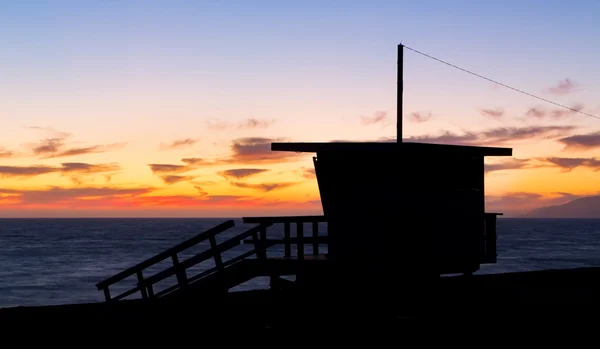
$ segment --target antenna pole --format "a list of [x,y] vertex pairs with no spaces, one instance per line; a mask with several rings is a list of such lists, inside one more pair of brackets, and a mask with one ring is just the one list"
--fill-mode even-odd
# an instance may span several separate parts
[[398,44],[398,49],[397,86],[397,142],[400,143],[402,142],[402,123],[403,117],[402,119],[403,111],[403,51],[404,47],[402,44]]

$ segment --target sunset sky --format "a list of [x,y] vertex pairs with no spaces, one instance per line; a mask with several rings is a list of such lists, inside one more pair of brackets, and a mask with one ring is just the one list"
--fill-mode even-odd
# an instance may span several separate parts
[[[396,47],[400,43],[501,82],[593,115],[600,115],[600,24],[600,1],[356,1],[48,1],[19,1],[0,3],[0,217],[181,216],[212,217],[255,215],[321,214],[321,207],[310,154],[270,152],[271,141],[379,140],[395,136],[396,106]],[[600,119],[572,112],[488,82],[407,50],[404,69],[404,139],[412,141],[513,147],[513,158],[487,159],[487,210],[518,214],[538,206],[564,202],[600,191]]]

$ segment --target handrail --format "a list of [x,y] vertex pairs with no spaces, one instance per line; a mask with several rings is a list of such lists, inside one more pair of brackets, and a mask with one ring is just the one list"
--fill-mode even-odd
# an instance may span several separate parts
[[[305,245],[312,244],[313,255],[319,255],[319,244],[328,244],[330,241],[319,234],[319,223],[328,223],[328,219],[322,215],[320,216],[282,216],[260,217],[243,217],[243,223],[268,223],[272,224],[279,223],[284,223],[284,235],[282,242],[284,245],[285,257],[291,257],[291,245],[296,243],[298,258],[304,259],[305,250]],[[307,241],[309,237],[304,234],[304,223],[309,223],[312,227],[312,237]],[[266,233],[261,232],[261,241],[272,243],[279,242],[275,240],[267,240]],[[296,235],[294,238],[291,236],[292,224],[296,225]]]
[[270,217],[242,217],[244,223],[262,223],[266,222],[275,223],[284,223],[289,222],[298,223],[323,222],[327,222],[326,216],[274,216]]
[[[110,295],[108,287],[126,278],[135,274],[138,274],[138,279],[141,278],[141,272],[145,269],[170,257],[176,257],[176,254],[192,246],[209,239],[219,233],[233,227],[235,224],[233,220],[228,220],[189,239],[144,261],[133,266],[96,284],[98,290],[104,290],[105,296],[109,301]],[[130,290],[124,293],[132,291]],[[139,287],[134,288],[138,289]]]
[[241,241],[251,236],[256,236],[260,229],[268,227],[270,224],[266,226],[260,225],[254,227],[211,248],[195,255],[183,261],[145,279],[142,286],[146,288],[150,295],[153,296],[153,291],[152,286],[156,283],[180,272],[183,272],[187,269],[217,255],[240,244]]

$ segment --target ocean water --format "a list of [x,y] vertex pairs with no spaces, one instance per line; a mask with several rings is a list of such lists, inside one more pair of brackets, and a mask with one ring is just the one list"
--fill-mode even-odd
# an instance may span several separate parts
[[[104,298],[102,292],[96,289],[95,284],[108,277],[226,220],[224,219],[0,219],[0,307],[62,304],[69,303],[102,302]],[[600,220],[576,219],[502,219],[498,219],[498,263],[494,265],[483,265],[479,273],[488,273],[596,266],[600,266]],[[218,237],[219,242],[255,226],[236,220],[236,226]],[[257,278],[237,287],[236,290],[264,288],[268,287],[268,278]],[[224,255],[225,261],[251,249],[251,245],[242,244]],[[113,296],[135,285],[135,278],[111,288]],[[179,256],[180,261],[209,247],[208,241]],[[275,225],[268,230],[269,237],[282,236],[283,225]],[[149,270],[148,275],[157,272],[172,264],[170,258]],[[190,271],[190,275],[215,265],[210,260],[195,267]],[[283,247],[274,247],[269,250],[269,255],[283,255]],[[158,285],[159,290],[174,283],[174,279],[169,279]]]

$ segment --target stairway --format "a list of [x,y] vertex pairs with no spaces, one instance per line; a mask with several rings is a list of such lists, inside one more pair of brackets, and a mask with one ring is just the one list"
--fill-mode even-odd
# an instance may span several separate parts
[[[96,284],[97,290],[103,290],[106,302],[112,302],[122,300],[139,292],[142,299],[151,299],[165,297],[175,297],[189,290],[196,292],[226,292],[230,289],[261,274],[261,264],[249,258],[255,256],[259,259],[265,258],[267,249],[271,243],[264,238],[267,229],[272,223],[261,223],[240,234],[218,243],[216,237],[229,229],[233,228],[235,224],[233,220],[228,220],[195,236],[132,267],[118,273]],[[224,262],[222,257],[223,253],[241,244],[243,240],[251,238],[253,249]],[[137,285],[115,296],[111,296],[110,287],[134,275],[137,279]],[[180,253],[208,240],[210,247],[206,250],[184,260],[179,260]],[[212,258],[216,266],[209,269],[189,276],[189,268]],[[172,262],[172,266],[146,277],[144,273],[148,268],[170,258]],[[173,276],[177,277],[176,283],[158,292],[155,292],[155,284]]]

